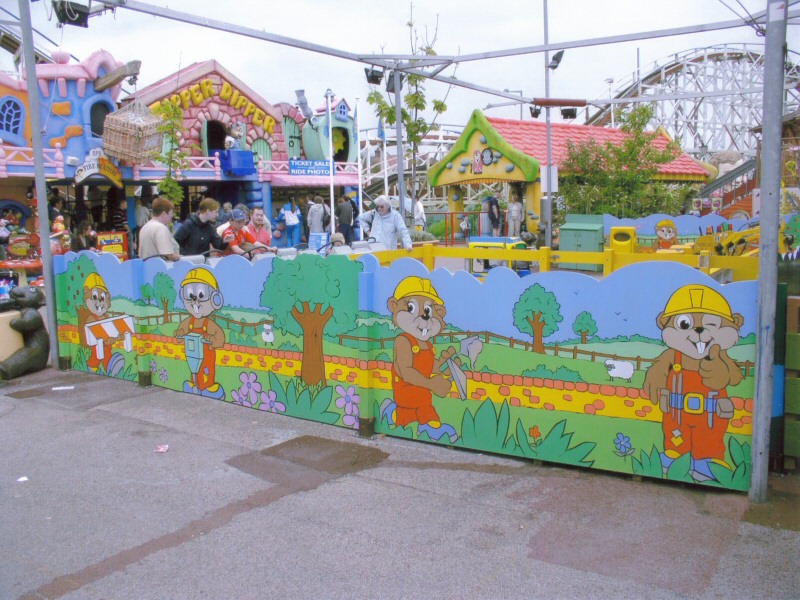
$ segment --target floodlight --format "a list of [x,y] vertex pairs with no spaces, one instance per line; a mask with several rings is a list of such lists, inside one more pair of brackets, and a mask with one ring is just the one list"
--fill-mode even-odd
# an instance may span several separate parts
[[364,70],[365,72],[366,78],[369,84],[376,85],[380,84],[384,76],[384,72],[378,69],[370,67],[366,67]]

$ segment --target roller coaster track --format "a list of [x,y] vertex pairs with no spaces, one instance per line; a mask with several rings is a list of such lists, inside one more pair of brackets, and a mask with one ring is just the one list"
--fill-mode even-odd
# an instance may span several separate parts
[[[662,127],[687,152],[702,160],[708,160],[713,153],[724,151],[737,151],[750,158],[756,154],[757,138],[753,129],[760,125],[763,108],[764,58],[762,45],[730,44],[684,51],[654,65],[640,78],[635,72],[619,86],[612,96],[617,99],[654,97],[655,114],[650,124],[652,128]],[[785,81],[784,114],[800,109],[800,66],[791,52],[786,64]],[[609,126],[612,120],[612,109],[617,113],[629,105],[625,103],[609,103],[586,118],[589,125]]]

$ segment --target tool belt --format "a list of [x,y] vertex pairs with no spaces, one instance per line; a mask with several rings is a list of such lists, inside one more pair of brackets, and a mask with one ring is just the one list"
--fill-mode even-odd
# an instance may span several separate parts
[[[708,413],[708,423],[709,427],[713,427],[713,418],[716,412],[718,401],[717,397],[718,393],[711,391],[707,397],[697,392],[692,392],[684,394],[680,393],[670,393],[670,409],[676,410],[690,414],[701,415],[699,414]],[[680,414],[678,418],[680,423]]]

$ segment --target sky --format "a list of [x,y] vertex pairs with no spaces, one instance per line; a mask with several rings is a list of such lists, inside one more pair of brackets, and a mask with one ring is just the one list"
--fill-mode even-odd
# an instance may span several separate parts
[[[376,119],[365,100],[370,91],[361,63],[120,9],[90,18],[88,29],[71,26],[60,27],[47,0],[29,3],[33,27],[56,43],[52,44],[36,36],[37,45],[48,52],[60,47],[81,59],[102,48],[119,61],[143,61],[137,87],[141,89],[193,63],[214,59],[271,103],[295,102],[295,90],[303,88],[312,108],[323,103],[327,88],[353,105],[358,100],[361,129],[376,126]],[[153,0],[139,5],[159,6],[357,54],[410,54],[411,47],[409,23],[412,19],[412,3],[383,0],[351,0],[345,3],[316,0],[266,3],[258,0]],[[766,9],[767,0],[573,0],[548,1],[548,28],[550,44],[732,20],[747,10],[752,13]],[[438,55],[474,54],[544,44],[543,0],[420,0],[413,4],[413,22],[418,34],[431,40]],[[613,88],[630,81],[639,63],[642,74],[672,54],[727,43],[764,44],[751,27],[567,50],[558,69],[550,72],[550,98],[603,99],[610,95],[607,79],[614,78]],[[461,63],[454,72],[456,78],[496,90],[522,90],[526,97],[545,97],[544,57],[542,53]],[[476,107],[493,117],[520,118],[519,106],[484,109],[485,105],[508,100],[487,94],[428,81],[425,89],[429,100],[444,100],[449,108],[438,123],[462,127]],[[789,24],[787,37],[791,51],[800,50],[799,25]],[[10,55],[0,51],[0,70],[14,70]],[[1,7],[18,16],[19,4],[13,0],[0,0]],[[452,67],[443,73],[452,77]],[[525,108],[523,118],[532,118]]]

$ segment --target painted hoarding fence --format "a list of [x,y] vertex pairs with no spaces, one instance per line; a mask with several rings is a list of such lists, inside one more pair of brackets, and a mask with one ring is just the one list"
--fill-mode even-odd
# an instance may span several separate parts
[[429,271],[419,262],[405,257],[384,268],[369,254],[354,262],[343,256],[300,255],[292,261],[268,257],[253,264],[237,256],[225,258],[213,268],[182,261],[168,265],[158,259],[118,262],[112,255],[70,254],[54,257],[57,278],[60,356],[71,358],[72,368],[133,381],[143,376],[159,386],[261,410],[405,438],[586,467],[744,490],[749,486],[754,380],[757,281],[720,285],[700,272],[672,262],[642,263],[622,269],[600,281],[578,273],[552,272],[520,277],[505,268],[492,269],[482,283],[466,272]]

